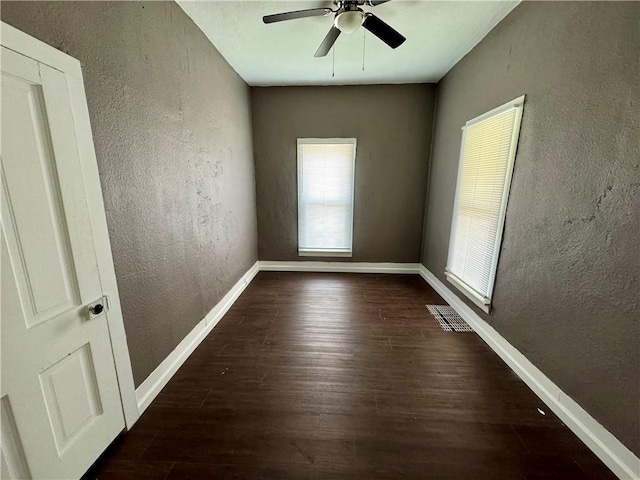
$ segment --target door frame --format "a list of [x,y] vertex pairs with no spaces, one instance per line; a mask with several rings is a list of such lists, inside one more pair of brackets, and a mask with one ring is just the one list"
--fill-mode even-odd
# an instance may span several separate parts
[[80,61],[25,33],[3,22],[0,22],[0,44],[4,47],[65,73],[69,91],[84,185],[103,294],[108,296],[109,306],[107,321],[110,340],[116,371],[126,428],[130,430],[140,416],[135,393],[135,389],[115,273],[97,164]]

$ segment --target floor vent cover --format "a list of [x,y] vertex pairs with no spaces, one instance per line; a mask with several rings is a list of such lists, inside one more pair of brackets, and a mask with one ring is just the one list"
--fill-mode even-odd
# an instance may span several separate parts
[[449,332],[453,331],[458,332],[473,332],[473,330],[457,313],[453,308],[447,305],[425,305],[429,311],[436,319],[439,323],[442,329]]

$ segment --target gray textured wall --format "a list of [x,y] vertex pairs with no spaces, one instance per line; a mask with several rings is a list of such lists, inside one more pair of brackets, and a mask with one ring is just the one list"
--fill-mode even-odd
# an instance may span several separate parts
[[353,258],[334,258],[325,260],[379,262],[419,262],[420,256],[424,203],[435,94],[435,85],[419,84],[413,85],[342,86],[336,87],[282,87],[252,88],[253,123],[258,221],[259,255],[260,260],[323,260],[315,257],[297,257],[297,201],[296,138],[301,137],[357,137],[354,221]]
[[640,249],[638,245],[640,205],[640,136],[639,3],[527,2],[520,5],[453,69],[439,85],[427,218],[425,222],[423,264],[444,282],[462,126],[468,120],[522,94],[527,95],[496,281],[493,315],[480,314],[529,359],[631,449],[640,455],[640,362],[639,299]]
[[72,55],[82,63],[110,235],[135,381],[138,386],[220,299],[257,259],[255,197],[249,89],[183,11],[174,2],[2,2],[2,20]]

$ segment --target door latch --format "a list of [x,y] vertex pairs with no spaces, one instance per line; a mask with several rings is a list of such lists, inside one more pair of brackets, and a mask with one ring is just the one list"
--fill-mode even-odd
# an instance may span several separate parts
[[108,296],[104,295],[104,296],[97,300],[87,305],[87,313],[88,321],[99,316],[108,311],[109,307]]

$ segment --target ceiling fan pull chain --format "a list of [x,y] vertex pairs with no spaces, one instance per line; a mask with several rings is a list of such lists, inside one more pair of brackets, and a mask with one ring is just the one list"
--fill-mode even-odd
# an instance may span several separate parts
[[365,59],[366,41],[366,29],[363,29],[363,47],[362,66],[362,70],[364,73],[365,69]]
[[334,45],[332,49],[332,77],[335,77],[335,56],[336,46]]

